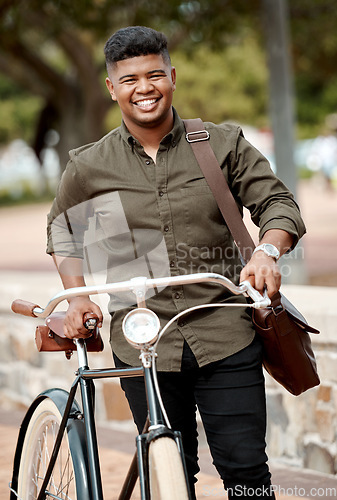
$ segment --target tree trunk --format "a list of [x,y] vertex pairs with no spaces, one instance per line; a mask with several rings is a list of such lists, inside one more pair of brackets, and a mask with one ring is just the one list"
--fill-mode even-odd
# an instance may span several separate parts
[[69,88],[66,95],[63,93],[59,95],[56,101],[57,118],[54,129],[59,133],[59,142],[56,148],[59,156],[61,171],[63,171],[69,159],[69,151],[88,143],[96,141],[104,135],[105,131],[105,118],[109,108],[109,100],[104,93],[99,84],[97,86],[96,95],[92,95],[87,100],[79,88],[74,89]]

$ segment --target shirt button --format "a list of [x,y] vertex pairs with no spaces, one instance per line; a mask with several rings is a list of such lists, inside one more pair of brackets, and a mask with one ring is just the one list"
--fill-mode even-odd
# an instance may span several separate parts
[[164,196],[164,192],[163,191],[159,191],[159,195],[160,197]]
[[174,296],[175,299],[179,299],[180,297],[180,293],[178,292],[176,292]]
[[151,161],[149,160],[147,160],[145,161],[146,165],[150,165]]
[[165,226],[164,227],[164,231],[167,232],[169,231],[169,226],[167,225]]
[[175,265],[175,263],[172,259],[170,262],[170,267],[174,267]]

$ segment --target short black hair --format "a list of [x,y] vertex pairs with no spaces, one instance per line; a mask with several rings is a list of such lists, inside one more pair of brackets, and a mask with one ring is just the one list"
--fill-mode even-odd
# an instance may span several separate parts
[[128,26],[130,27],[123,28],[114,33],[107,41],[104,48],[104,52],[107,66],[116,64],[118,61],[140,56],[148,55],[152,54],[161,55],[166,62],[170,63],[170,58],[168,50],[168,44],[166,36],[162,33],[150,28],[142,26]]

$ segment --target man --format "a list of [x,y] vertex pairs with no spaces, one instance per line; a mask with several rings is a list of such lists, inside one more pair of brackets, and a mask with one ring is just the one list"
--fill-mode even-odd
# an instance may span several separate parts
[[[243,270],[238,252],[186,139],[183,123],[172,105],[173,94],[176,88],[176,72],[171,63],[164,35],[146,27],[130,27],[118,31],[106,42],[105,51],[108,74],[106,84],[112,99],[118,103],[122,116],[122,125],[97,142],[72,152],[49,217],[49,240],[48,253],[52,253],[66,288],[85,285],[78,252],[57,251],[54,241],[61,241],[66,248],[74,238],[76,250],[79,245],[73,229],[67,241],[59,235],[60,218],[65,214],[68,222],[74,207],[82,207],[86,199],[94,202],[109,193],[118,194],[129,230],[158,231],[164,238],[171,275],[211,270],[227,276],[237,283],[248,278],[261,293],[266,286],[269,297],[280,288],[281,276],[276,261],[284,253],[295,246],[305,230],[297,205],[288,190],[273,174],[265,158],[246,141],[237,126],[204,124],[210,135],[210,141],[239,207],[247,206],[260,230],[260,246]],[[265,448],[266,407],[260,343],[255,336],[250,317],[244,308],[220,308],[192,315],[171,329],[159,346],[158,368],[161,391],[172,427],[182,433],[190,484],[193,492],[197,466],[197,430],[195,412],[198,406],[214,462],[230,498],[273,498]],[[186,307],[200,303],[226,301],[230,295],[214,284],[165,289],[147,300],[148,307],[158,314],[163,324]],[[116,366],[139,365],[137,354],[124,340],[121,331],[121,323],[126,311],[115,306],[111,328],[111,341]],[[83,313],[94,312],[102,322],[101,309],[88,298],[76,297],[70,300],[65,329],[68,338],[86,336],[82,324]],[[139,431],[143,427],[146,417],[145,395],[142,381],[125,379],[122,383]],[[107,251],[110,260],[117,253],[114,238],[107,238],[111,243]],[[81,231],[88,213],[73,217]],[[107,211],[99,209],[99,216],[107,221]]]

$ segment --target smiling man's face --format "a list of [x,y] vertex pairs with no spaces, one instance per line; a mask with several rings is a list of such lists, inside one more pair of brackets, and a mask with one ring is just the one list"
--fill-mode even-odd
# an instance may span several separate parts
[[152,54],[148,55],[136,57],[119,61],[114,65],[109,67],[108,72],[109,76],[106,80],[107,87],[113,100],[119,104],[124,122],[131,132],[134,126],[145,128],[151,128],[161,126],[170,119],[172,119],[172,103],[173,93],[175,89],[176,76],[175,69],[169,63],[165,61],[161,55]]

